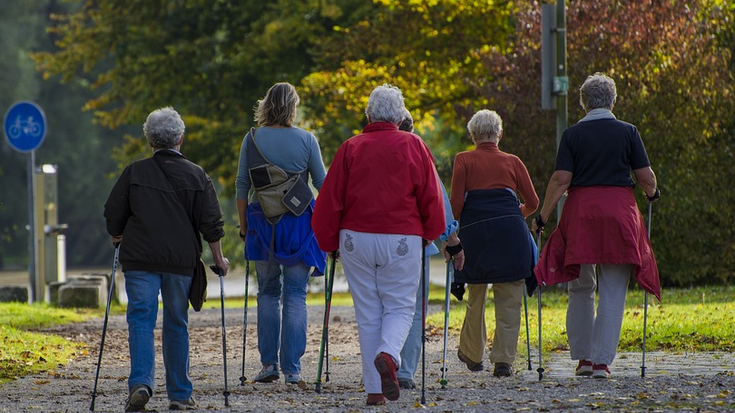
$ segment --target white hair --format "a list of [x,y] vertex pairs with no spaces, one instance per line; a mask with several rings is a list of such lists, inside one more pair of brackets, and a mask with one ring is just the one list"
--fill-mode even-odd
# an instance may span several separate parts
[[388,84],[384,84],[375,88],[370,95],[365,113],[369,118],[370,122],[389,122],[394,124],[398,124],[404,119],[405,111],[404,99],[401,90],[394,86]]
[[498,114],[494,111],[483,109],[474,114],[467,125],[468,130],[474,138],[476,142],[487,141],[498,143],[498,142],[503,130],[502,125],[502,120]]
[[158,149],[165,149],[174,148],[179,142],[185,131],[185,125],[179,113],[170,107],[165,107],[156,110],[149,114],[143,127],[144,133],[151,147]]
[[600,72],[598,72],[588,77],[580,88],[580,103],[583,109],[587,112],[593,109],[602,108],[612,110],[617,96],[615,83],[613,79]]

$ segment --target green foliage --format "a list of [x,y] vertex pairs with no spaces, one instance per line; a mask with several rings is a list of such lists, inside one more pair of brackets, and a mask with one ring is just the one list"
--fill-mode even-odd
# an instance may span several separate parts
[[[340,143],[362,129],[366,100],[372,88],[386,81],[402,88],[419,133],[432,147],[442,179],[449,180],[453,155],[469,147],[464,124],[475,111],[485,107],[497,110],[505,122],[501,149],[517,155],[525,162],[540,196],[554,167],[555,141],[554,112],[540,110],[540,9],[537,1],[498,2],[447,0],[377,0],[359,3],[345,0],[280,0],[272,2],[221,0],[147,1],[77,1],[77,11],[52,14],[57,50],[33,55],[43,74],[88,87],[92,95],[85,105],[102,125],[114,128],[142,123],[150,109],[173,104],[186,117],[187,133],[183,152],[220,182],[226,195],[231,195],[242,136],[252,124],[252,107],[274,81],[289,81],[297,85],[302,98],[301,124],[316,133],[328,164]],[[732,167],[735,150],[735,56],[735,7],[724,0],[657,1],[653,0],[569,1],[567,15],[568,72],[570,80],[569,122],[583,117],[574,92],[588,74],[603,70],[617,80],[618,92],[615,115],[639,126],[664,197],[655,204],[652,240],[665,286],[731,282],[735,277],[735,209],[725,207],[735,202],[735,176]],[[121,166],[149,153],[137,125],[122,145],[116,145],[115,158]],[[642,211],[647,203],[637,191]]]
[[318,49],[319,63],[323,69],[314,72],[302,80],[305,111],[309,126],[320,136],[325,161],[329,162],[342,142],[359,131],[365,122],[363,113],[370,93],[374,87],[384,83],[390,83],[402,88],[407,107],[412,113],[417,131],[431,145],[445,181],[451,177],[450,165],[454,153],[465,148],[462,137],[466,135],[464,124],[471,114],[466,108],[478,104],[483,104],[485,100],[471,92],[471,84],[484,82],[493,75],[485,71],[475,56],[480,50],[505,48],[505,41],[512,28],[510,23],[511,3],[490,3],[482,1],[467,1],[441,0],[429,2],[419,2],[404,0],[375,1],[387,7],[379,7],[351,26],[342,24],[334,29],[341,35],[331,37]]
[[[673,2],[618,0],[614,2],[589,1],[569,3],[567,14],[568,74],[570,79],[569,118],[571,123],[584,116],[575,91],[588,75],[598,71],[606,72],[616,80],[618,96],[614,111],[617,117],[639,127],[664,197],[653,206],[652,239],[664,285],[689,285],[731,282],[735,277],[735,248],[730,240],[735,239],[734,209],[725,207],[735,201],[735,175],[731,166],[735,150],[735,103],[733,99],[735,75],[730,65],[732,58],[733,9],[719,6],[721,2],[704,0]],[[475,88],[503,117],[506,136],[500,146],[524,159],[540,196],[552,171],[555,151],[553,112],[542,113],[539,107],[540,85],[538,80],[540,52],[539,36],[540,10],[535,2],[520,0],[512,51],[507,52],[491,50],[481,54],[482,61],[496,78],[482,87]],[[641,190],[637,190],[639,205],[644,213],[647,205]]]
[[[86,100],[92,98],[92,94],[82,88],[78,79],[64,86],[51,82],[44,82],[40,73],[34,71],[34,63],[28,55],[31,50],[52,50],[52,36],[46,33],[47,14],[71,10],[70,5],[64,2],[45,0],[29,2],[0,2],[0,25],[2,32],[0,39],[0,72],[4,74],[0,79],[0,108],[4,111],[14,102],[22,100],[36,101],[44,110],[47,123],[47,136],[40,148],[35,151],[36,165],[49,164],[58,165],[58,203],[59,222],[70,225],[66,232],[67,262],[69,266],[94,266],[108,262],[109,243],[100,241],[107,239],[101,208],[112,184],[101,178],[111,173],[115,166],[109,156],[111,148],[119,144],[116,137],[120,133],[107,131],[103,134],[92,122],[91,114],[82,112],[81,108]],[[27,176],[30,155],[16,152],[3,142],[0,146],[0,265],[4,268],[22,268],[28,266],[28,209]]]
[[[82,75],[88,78],[88,86],[97,96],[86,103],[85,109],[92,111],[102,125],[112,128],[128,125],[141,125],[150,111],[161,106],[174,106],[182,115],[187,125],[187,133],[182,151],[193,161],[201,165],[222,184],[226,194],[233,194],[236,163],[243,136],[252,124],[252,108],[271,84],[277,81],[296,82],[308,73],[313,64],[309,51],[343,15],[343,8],[333,1],[314,0],[294,2],[286,0],[263,2],[258,0],[238,1],[187,0],[178,2],[141,0],[125,1],[80,1],[81,7],[76,13],[52,15],[55,24],[50,30],[59,36],[57,52],[35,54],[33,58],[46,75],[60,75],[63,81],[70,81]],[[146,154],[146,143],[138,126],[115,155],[121,166]]]

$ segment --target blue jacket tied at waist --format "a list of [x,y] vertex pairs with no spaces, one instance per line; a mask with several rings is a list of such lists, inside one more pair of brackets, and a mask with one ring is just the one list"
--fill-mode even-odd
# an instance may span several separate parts
[[284,266],[293,266],[300,262],[306,265],[314,267],[313,276],[320,276],[324,274],[326,262],[326,254],[320,250],[311,228],[311,219],[313,211],[314,201],[312,200],[309,208],[298,217],[290,213],[286,213],[277,224],[271,225],[265,216],[260,205],[256,202],[249,203],[247,212],[248,230],[246,238],[245,259],[260,261],[269,261],[271,240],[273,238],[273,254],[275,261]]
[[534,263],[533,243],[526,222],[520,211],[516,195],[511,191],[506,189],[468,190],[460,218],[459,236],[463,244],[466,258],[464,270],[455,272],[455,282],[474,284],[484,284],[517,281],[531,277]]

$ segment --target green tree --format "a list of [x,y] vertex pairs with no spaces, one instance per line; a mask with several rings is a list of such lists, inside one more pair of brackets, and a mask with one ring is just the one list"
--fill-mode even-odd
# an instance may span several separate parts
[[[53,47],[52,38],[45,32],[48,14],[70,10],[69,6],[52,0],[30,2],[1,2],[0,7],[0,71],[4,74],[0,79],[0,107],[7,108],[17,100],[33,100],[44,109],[47,122],[47,137],[36,153],[36,165],[55,164],[59,166],[58,190],[59,194],[59,221],[69,225],[66,235],[67,247],[67,265],[72,266],[93,266],[109,263],[109,244],[99,242],[106,237],[100,205],[103,203],[111,184],[102,178],[111,173],[116,165],[109,158],[110,149],[120,143],[117,133],[101,134],[99,128],[92,125],[90,114],[82,113],[81,106],[92,96],[75,82],[62,86],[55,83],[43,82],[28,54],[32,50],[48,50]],[[29,155],[16,152],[4,143],[0,151],[0,256],[6,267],[22,267],[28,265],[28,206],[27,179]]]
[[[586,76],[598,71],[606,72],[617,81],[618,97],[614,112],[619,118],[638,125],[663,193],[663,199],[654,205],[652,238],[663,282],[670,285],[732,281],[735,276],[735,252],[731,242],[735,237],[732,208],[723,207],[735,201],[733,164],[735,103],[732,98],[735,82],[732,61],[732,33],[733,9],[718,1],[598,1],[570,2],[567,14],[568,67],[570,79],[569,118],[572,123],[583,116],[576,92]],[[519,2],[518,21],[513,50],[508,53],[487,53],[482,58],[490,71],[497,74],[496,80],[476,90],[501,110],[511,142],[506,146],[526,160],[540,195],[553,168],[555,146],[553,118],[539,110],[539,41],[540,11],[534,1]],[[646,211],[646,202],[638,190],[641,211]]]
[[505,50],[507,38],[512,31],[511,16],[513,9],[511,2],[440,0],[429,2],[402,0],[376,0],[380,7],[351,26],[342,24],[334,29],[341,35],[328,38],[317,51],[320,69],[302,80],[306,117],[310,127],[320,135],[325,160],[330,160],[340,144],[361,129],[365,122],[364,111],[370,91],[379,84],[390,83],[402,89],[407,105],[415,120],[417,130],[431,145],[441,174],[446,181],[451,175],[452,154],[466,147],[464,123],[469,119],[468,107],[485,104],[485,99],[473,93],[472,86],[492,77],[475,57],[480,50]]
[[281,0],[270,2],[255,0],[125,0],[78,0],[74,11],[51,14],[52,24],[50,30],[57,38],[55,51],[39,51],[32,56],[45,77],[84,85],[92,95],[83,107],[103,126],[126,133],[124,144],[114,146],[114,156],[120,168],[132,161],[150,155],[140,127],[151,110],[164,106],[173,106],[181,113],[187,126],[183,152],[188,158],[204,167],[219,184],[224,196],[221,200],[232,229],[225,239],[227,255],[240,255],[241,245],[234,229],[235,213],[227,204],[235,191],[234,180],[242,137],[253,124],[252,108],[274,82],[286,80],[295,84],[312,70],[314,63],[312,51],[317,43],[329,35],[337,22],[348,22],[373,8],[371,3],[342,0]]
[[[81,8],[75,13],[52,16],[57,23],[50,29],[59,36],[57,51],[34,54],[38,67],[48,75],[60,75],[63,82],[85,76],[96,96],[85,105],[103,125],[113,129],[125,125],[141,124],[153,108],[172,105],[182,114],[187,125],[185,152],[191,160],[201,165],[219,180],[228,195],[234,192],[235,166],[243,136],[252,124],[252,108],[275,81],[296,82],[311,71],[314,62],[309,51],[325,36],[337,20],[349,19],[350,8],[338,6],[337,2],[320,0],[263,2],[258,0],[237,1],[184,0],[175,2],[159,0],[102,0],[98,1],[81,1]],[[126,144],[115,154],[122,165],[147,153],[140,131],[136,130],[126,138]]]

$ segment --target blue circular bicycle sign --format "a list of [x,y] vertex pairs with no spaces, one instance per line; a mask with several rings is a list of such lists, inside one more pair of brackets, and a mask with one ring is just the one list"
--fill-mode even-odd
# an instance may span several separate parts
[[28,101],[22,101],[14,104],[7,111],[4,118],[4,133],[7,141],[11,147],[20,152],[29,152],[38,148],[45,138],[46,132],[46,119],[43,110],[35,103]]

